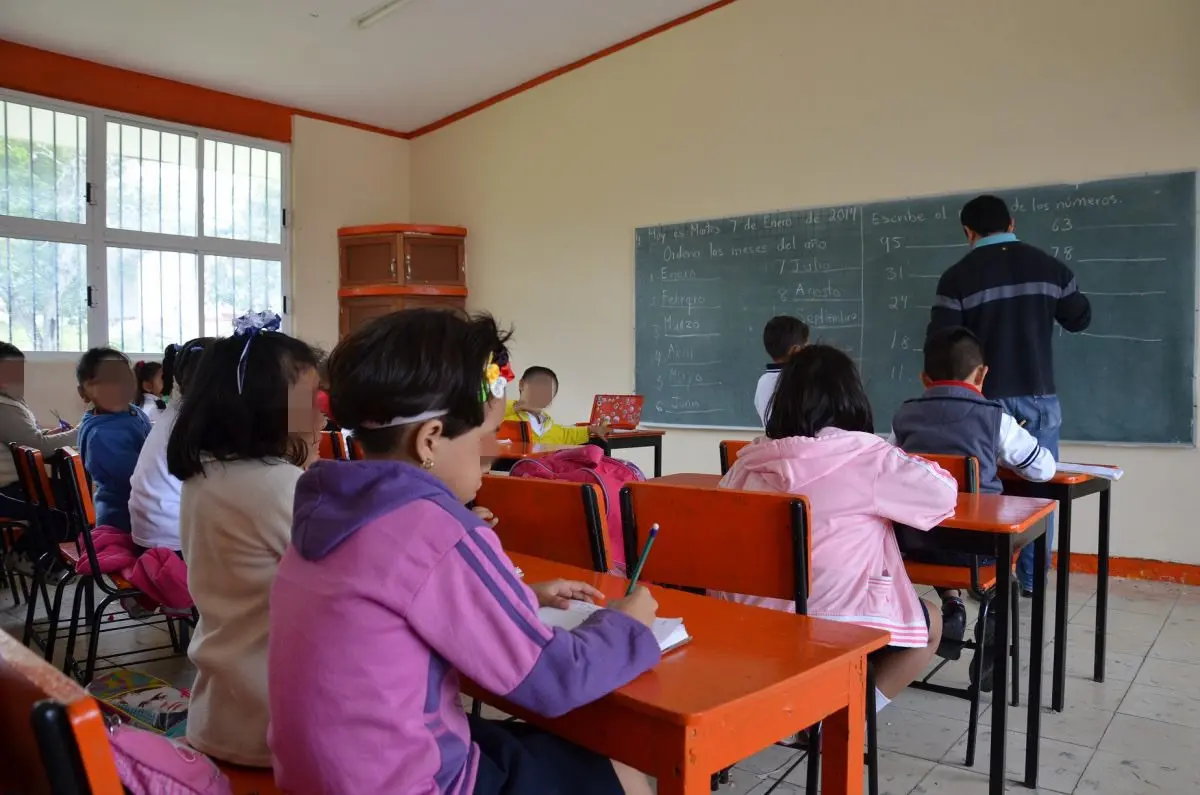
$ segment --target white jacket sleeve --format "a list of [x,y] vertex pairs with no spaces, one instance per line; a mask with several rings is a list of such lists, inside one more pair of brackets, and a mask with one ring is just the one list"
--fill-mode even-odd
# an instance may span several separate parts
[[998,443],[998,458],[1000,465],[1014,471],[1022,477],[1032,481],[1043,482],[1052,478],[1056,471],[1056,463],[1050,451],[1040,446],[1036,438],[1018,423],[1013,416],[1006,413],[1001,418]]
[[924,531],[936,526],[954,513],[957,501],[958,488],[955,479],[941,467],[925,459],[909,455],[894,447],[887,451],[876,474],[874,489],[875,513],[880,516]]

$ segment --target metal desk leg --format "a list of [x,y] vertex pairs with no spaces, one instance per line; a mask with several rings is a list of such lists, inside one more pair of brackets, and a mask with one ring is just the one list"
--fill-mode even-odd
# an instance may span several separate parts
[[[1012,584],[1012,577],[998,575],[996,598],[992,601],[995,614],[995,638],[990,650],[994,658],[993,682],[994,690],[992,698],[993,707],[989,787],[989,795],[1004,795],[1006,788],[1006,761],[1008,682],[1010,605]],[[996,535],[996,560],[1001,561],[1011,561],[1013,556],[1011,536],[1006,535]]]
[[662,477],[662,446],[663,436],[656,436],[653,443],[654,461],[654,477]]
[[[1035,573],[1030,639],[1029,701],[1027,707],[1026,757],[1025,787],[1034,789],[1037,785],[1040,745],[1040,729],[1042,686],[1042,669],[1044,650],[1046,567],[1049,552],[1047,535],[1043,534],[1035,542]],[[1048,524],[1048,519],[1043,522]]]
[[1106,631],[1108,604],[1111,484],[1099,493],[1100,502],[1099,509],[1098,576],[1096,602],[1094,681],[1105,682],[1106,658]]
[[1069,608],[1069,593],[1072,515],[1072,500],[1068,498],[1059,502],[1059,535],[1056,591],[1054,651],[1052,697],[1052,710],[1059,712],[1063,711],[1065,699],[1066,658]]

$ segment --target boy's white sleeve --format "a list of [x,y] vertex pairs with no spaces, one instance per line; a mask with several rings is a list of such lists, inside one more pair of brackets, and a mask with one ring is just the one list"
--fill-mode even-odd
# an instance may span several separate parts
[[1040,446],[1036,438],[1021,426],[1012,415],[1005,413],[1001,419],[998,444],[998,458],[1001,465],[1014,471],[1027,480],[1042,482],[1050,480],[1056,472],[1056,463],[1050,451]]

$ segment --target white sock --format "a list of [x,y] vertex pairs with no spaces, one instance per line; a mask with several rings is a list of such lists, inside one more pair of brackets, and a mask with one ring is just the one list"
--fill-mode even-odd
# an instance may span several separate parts
[[886,697],[878,688],[875,689],[876,709],[877,713],[883,710],[887,705],[891,703],[891,700]]

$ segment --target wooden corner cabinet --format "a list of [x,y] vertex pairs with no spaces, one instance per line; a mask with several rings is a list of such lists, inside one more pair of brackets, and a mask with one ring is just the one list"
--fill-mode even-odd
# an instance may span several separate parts
[[466,229],[461,227],[405,224],[388,224],[339,228],[340,314],[340,334],[344,336],[359,326],[377,317],[405,308],[425,306],[465,309],[467,295],[465,253]]

